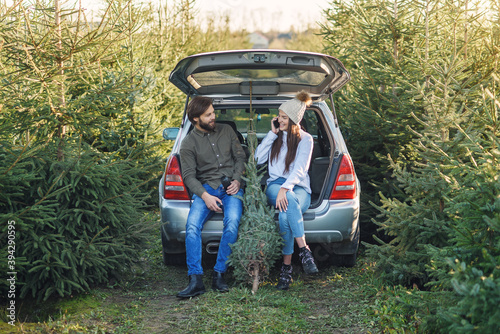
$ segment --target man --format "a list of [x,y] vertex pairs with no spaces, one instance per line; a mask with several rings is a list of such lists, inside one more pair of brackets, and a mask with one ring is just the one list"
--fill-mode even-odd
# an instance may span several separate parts
[[[187,219],[185,244],[189,281],[188,287],[176,295],[180,298],[189,298],[205,293],[205,288],[203,282],[203,269],[201,264],[202,252],[201,232],[205,223],[214,212],[224,212],[223,227],[223,233],[220,241],[218,253],[212,279],[212,289],[221,292],[229,291],[223,275],[227,269],[226,261],[231,252],[230,244],[234,243],[237,238],[238,229],[243,207],[242,202],[236,195],[243,196],[243,191],[240,187],[246,156],[237,138],[236,134],[230,126],[222,124],[216,124],[214,109],[210,98],[197,96],[192,99],[187,108],[187,114],[190,121],[194,124],[194,128],[186,137],[181,144],[180,155],[182,175],[185,184],[193,194],[191,208]],[[221,181],[224,176],[231,180],[229,185],[225,188]]]

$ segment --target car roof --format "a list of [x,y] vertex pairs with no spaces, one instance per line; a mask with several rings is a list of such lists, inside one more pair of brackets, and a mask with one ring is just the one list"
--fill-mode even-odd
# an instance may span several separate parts
[[173,84],[186,94],[219,97],[253,96],[258,97],[294,96],[298,91],[304,90],[308,92],[314,100],[322,100],[339,89],[350,80],[350,75],[340,60],[328,55],[317,53],[287,50],[251,49],[249,50],[235,50],[204,53],[193,55],[182,59],[171,73],[169,79]]

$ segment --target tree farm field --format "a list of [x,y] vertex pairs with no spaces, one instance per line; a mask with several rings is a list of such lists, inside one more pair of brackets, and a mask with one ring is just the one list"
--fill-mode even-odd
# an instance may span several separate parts
[[293,283],[288,291],[275,290],[279,269],[277,264],[255,294],[251,293],[251,284],[239,285],[231,276],[231,270],[227,274],[230,291],[223,294],[210,290],[213,259],[204,259],[204,282],[208,292],[194,299],[178,299],[175,295],[187,285],[186,266],[165,266],[162,261],[161,244],[157,226],[152,226],[149,246],[143,250],[140,263],[123,275],[121,281],[113,281],[105,285],[92,288],[89,292],[64,298],[53,298],[39,303],[26,299],[17,301],[18,312],[16,325],[12,326],[5,322],[0,323],[0,333],[378,333],[377,316],[371,307],[377,295],[373,274],[373,264],[361,253],[354,268],[344,268],[327,265],[320,266],[320,273],[310,278],[302,272],[299,262],[294,261]]

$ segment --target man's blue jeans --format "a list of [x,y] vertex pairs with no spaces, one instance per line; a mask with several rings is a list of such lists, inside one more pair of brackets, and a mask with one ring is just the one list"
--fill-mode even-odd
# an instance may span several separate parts
[[[279,212],[279,221],[280,231],[283,237],[284,243],[282,254],[285,255],[289,255],[293,254],[295,238],[298,238],[304,236],[303,214],[309,207],[311,202],[311,195],[303,188],[299,186],[295,186],[292,191],[286,193],[288,204],[286,212]],[[281,186],[286,180],[285,178],[278,178],[277,180],[271,181],[267,187],[266,192],[269,203],[274,207],[276,207],[276,199]]]
[[[229,245],[237,241],[238,229],[243,207],[242,201],[235,196],[243,196],[243,191],[241,188],[236,195],[227,195],[222,185],[215,189],[204,183],[204,187],[210,195],[216,196],[222,200],[223,204],[224,217],[223,222],[223,233],[220,241],[216,264],[214,268],[216,272],[224,273],[227,269],[226,261],[231,253],[231,249]],[[185,240],[186,250],[186,258],[188,270],[188,275],[203,275],[203,269],[201,264],[202,254],[202,245],[201,232],[206,221],[215,213],[207,208],[202,198],[193,194],[193,200],[186,224],[186,236]]]

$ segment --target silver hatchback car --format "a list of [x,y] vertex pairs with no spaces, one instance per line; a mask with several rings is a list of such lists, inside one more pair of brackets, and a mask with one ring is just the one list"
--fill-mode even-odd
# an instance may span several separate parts
[[[199,95],[212,97],[217,122],[231,125],[245,149],[251,106],[254,111],[254,123],[259,141],[270,131],[271,119],[278,114],[278,107],[288,99],[293,98],[298,91],[306,90],[313,99],[313,103],[307,110],[300,125],[314,137],[314,148],[309,170],[312,193],[311,205],[304,215],[304,225],[306,240],[312,249],[316,260],[320,262],[329,261],[337,265],[354,266],[360,238],[359,216],[360,204],[360,184],[337,121],[332,95],[351,79],[349,73],[338,59],[324,54],[284,50],[239,50],[198,54],[182,59],[171,73],[169,80],[187,96],[186,107],[191,97]],[[179,152],[180,144],[193,127],[184,111],[181,128],[166,128],[163,133],[165,139],[175,141],[159,186],[159,199],[161,215],[161,237],[163,248],[163,258],[166,265],[185,264],[185,226],[191,203],[191,195],[183,183],[180,166]],[[208,254],[216,254],[222,233],[222,214],[215,213],[206,223],[202,233],[204,248]],[[331,102],[332,110],[325,101],[328,97]]]

